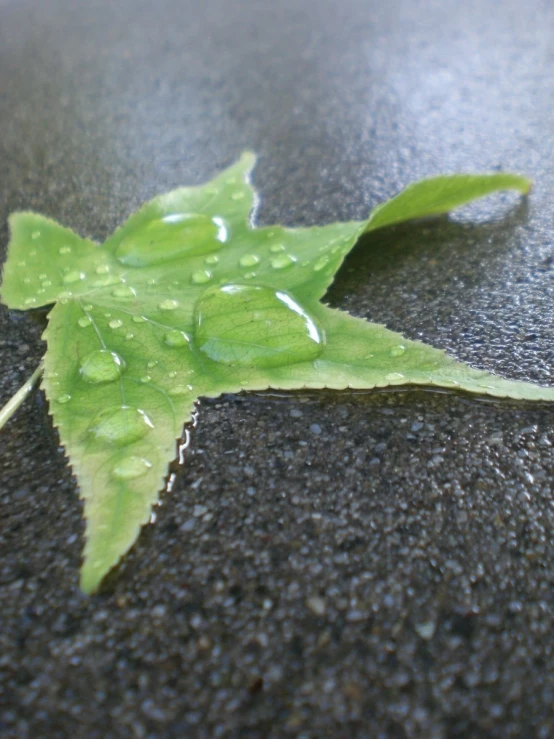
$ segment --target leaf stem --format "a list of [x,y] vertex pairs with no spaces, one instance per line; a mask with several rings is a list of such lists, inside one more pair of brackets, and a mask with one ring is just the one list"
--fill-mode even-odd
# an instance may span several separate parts
[[9,400],[0,411],[0,430],[4,426],[11,417],[23,403],[32,391],[43,370],[43,363],[41,362],[35,371],[24,384]]

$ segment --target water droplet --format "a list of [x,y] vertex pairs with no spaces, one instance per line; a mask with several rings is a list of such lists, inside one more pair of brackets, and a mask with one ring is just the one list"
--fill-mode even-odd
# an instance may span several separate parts
[[90,318],[87,316],[83,316],[77,320],[79,321],[77,322],[79,326],[84,328],[90,326],[92,322]]
[[168,391],[169,395],[174,396],[180,396],[189,394],[193,389],[191,385],[177,385]]
[[191,281],[195,284],[204,284],[210,281],[213,277],[212,273],[208,270],[200,270],[202,271],[197,271],[193,273],[191,277]]
[[43,273],[38,276],[39,280],[43,281],[43,280],[47,279],[47,274]]
[[81,363],[79,372],[82,379],[91,384],[98,384],[114,382],[119,379],[125,368],[124,360],[116,353],[105,349],[93,351],[85,357]]
[[37,231],[32,232],[31,236],[32,240],[35,240],[39,238],[40,236],[40,231],[37,230]]
[[113,319],[109,321],[108,326],[113,329],[117,329],[121,327],[123,325],[123,321],[119,319]]
[[70,284],[78,282],[85,279],[85,274],[81,272],[75,270],[71,270],[64,275],[62,279],[64,284]]
[[155,367],[158,363],[158,360],[151,360],[147,362],[147,368],[151,368]]
[[277,253],[281,252],[285,250],[285,246],[282,244],[273,244],[269,249],[269,251],[273,253]]
[[136,323],[140,323],[148,321],[147,320],[147,318],[143,316],[139,315],[136,315],[132,317],[132,321]]
[[189,338],[186,333],[178,330],[171,330],[165,334],[164,339],[165,344],[171,347],[179,347],[186,346],[189,342]]
[[114,468],[112,473],[115,478],[122,480],[129,480],[144,476],[153,465],[146,459],[135,456],[129,456],[122,459]]
[[205,214],[191,213],[175,213],[156,219],[123,237],[116,249],[116,256],[121,263],[133,267],[141,267],[159,264],[189,256],[203,255],[220,249],[228,238],[228,229],[226,223],[219,217],[211,218]]
[[126,340],[130,340],[134,338],[134,334],[130,332],[128,332],[127,334],[126,332],[125,338]]
[[169,377],[172,378],[176,377],[177,376],[177,372],[175,371],[170,371],[168,374]]
[[109,408],[102,411],[97,415],[89,429],[90,433],[97,439],[104,442],[121,446],[125,446],[141,439],[155,426],[144,411],[130,406],[122,406]]
[[37,301],[36,297],[28,297],[24,302],[25,305],[32,305],[36,303]]
[[152,377],[150,375],[146,375],[142,377],[141,376],[140,381],[143,383],[148,383],[151,381]]
[[44,280],[42,283],[42,287],[45,288],[47,288],[51,286],[52,285],[51,281],[47,280]]
[[70,401],[71,399],[71,395],[67,394],[62,394],[56,398],[56,402],[61,403],[59,404],[64,404]]
[[59,248],[58,252],[62,255],[67,254],[71,252],[71,247],[66,245]]
[[201,297],[196,310],[196,340],[202,352],[215,361],[227,364],[243,366],[273,367],[313,360],[322,352],[324,340],[323,335],[307,312],[288,294],[282,291],[275,291],[267,287],[233,284],[210,289]]
[[177,300],[171,299],[167,299],[158,304],[158,308],[161,310],[174,310],[179,307],[179,303]]
[[214,265],[218,263],[219,261],[219,256],[218,256],[214,254],[209,256],[205,259],[205,263],[210,265]]
[[406,347],[403,345],[395,345],[390,351],[390,355],[393,357],[399,357],[403,355],[406,351]]
[[105,274],[109,272],[110,267],[106,264],[102,264],[102,265],[97,266],[95,272],[100,275],[101,274]]
[[260,258],[254,254],[246,254],[241,257],[238,264],[242,267],[252,267],[256,265],[260,262]]
[[136,291],[131,287],[127,285],[121,285],[117,287],[112,291],[112,296],[119,298],[126,299],[130,299],[136,297]]
[[328,264],[329,262],[329,258],[327,255],[320,257],[315,263],[313,267],[314,271],[318,272],[325,268]]
[[231,194],[231,198],[233,201],[237,201],[241,200],[245,197],[245,193],[242,191],[237,191]]
[[24,261],[20,261],[16,264],[20,267],[24,267],[26,266],[26,262]]
[[273,258],[270,262],[272,268],[280,270],[288,267],[295,263],[296,259],[292,256],[287,254],[283,254]]
[[404,375],[400,373],[393,372],[391,373],[390,373],[385,376],[385,380],[388,382],[395,383],[401,382],[405,380],[405,376]]
[[29,284],[31,281],[30,277],[26,277],[22,279],[24,284]]
[[245,275],[242,276],[246,279],[252,279],[256,277],[257,273],[253,271],[243,274]]

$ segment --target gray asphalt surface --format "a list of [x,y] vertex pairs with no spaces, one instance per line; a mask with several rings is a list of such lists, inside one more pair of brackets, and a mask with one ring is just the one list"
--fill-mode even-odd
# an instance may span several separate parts
[[[421,392],[254,394],[204,402],[176,484],[130,554],[95,598],[79,594],[78,577],[83,528],[77,490],[40,393],[35,393],[0,436],[0,736],[25,738],[278,737],[554,737],[553,583],[554,579],[554,407],[480,401],[454,394]],[[505,194],[442,220],[392,229],[365,239],[350,256],[328,296],[330,303],[446,349],[459,358],[509,377],[554,383],[554,5],[545,1],[394,2],[273,0],[135,1],[0,0],[0,250],[5,253],[8,213],[33,208],[99,241],[147,198],[178,185],[204,181],[249,148],[260,154],[254,178],[262,197],[259,221],[303,225],[365,217],[371,207],[415,179],[440,172],[512,169],[532,176],[536,185],[527,203]],[[0,309],[0,403],[8,399],[40,361],[43,319]]]

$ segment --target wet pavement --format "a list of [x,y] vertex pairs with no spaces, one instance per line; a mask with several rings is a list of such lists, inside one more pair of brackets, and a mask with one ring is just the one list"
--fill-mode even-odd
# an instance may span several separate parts
[[[413,392],[255,394],[204,401],[175,485],[132,551],[97,596],[88,599],[77,590],[83,527],[77,490],[40,393],[34,393],[0,436],[0,736],[10,737],[303,737],[549,737],[554,735],[553,593],[554,571],[554,407],[483,401],[449,393]],[[4,256],[9,212],[35,209],[99,241],[145,199],[179,185],[205,181],[248,148],[260,154],[253,178],[262,198],[258,222],[303,225],[366,217],[370,208],[415,179],[440,172],[511,170],[531,175],[536,185],[528,201],[499,195],[447,219],[395,228],[366,237],[349,257],[327,297],[331,304],[447,350],[458,358],[508,377],[554,384],[554,118],[554,7],[548,2],[340,2],[193,2],[0,0],[0,247]],[[0,309],[0,403],[6,401],[38,365],[44,319]]]

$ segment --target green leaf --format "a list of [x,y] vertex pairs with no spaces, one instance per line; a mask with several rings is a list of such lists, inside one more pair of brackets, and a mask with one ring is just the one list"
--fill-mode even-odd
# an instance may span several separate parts
[[[13,309],[27,309],[56,303],[48,318],[42,386],[84,498],[87,526],[81,586],[85,592],[94,592],[105,575],[130,548],[149,517],[176,452],[176,442],[199,397],[246,390],[320,388],[370,388],[411,384],[456,388],[473,393],[533,400],[554,400],[554,389],[503,379],[460,363],[438,350],[319,303],[345,256],[364,231],[412,218],[439,213],[498,189],[513,188],[527,192],[529,181],[515,175],[457,175],[422,181],[375,209],[368,220],[302,229],[254,228],[251,221],[255,196],[248,179],[255,157],[246,153],[239,162],[205,185],[179,189],[154,199],[130,217],[102,246],[81,238],[50,220],[32,213],[17,213],[10,217],[11,234],[1,299]],[[3,414],[6,418],[29,392],[26,385]]]

